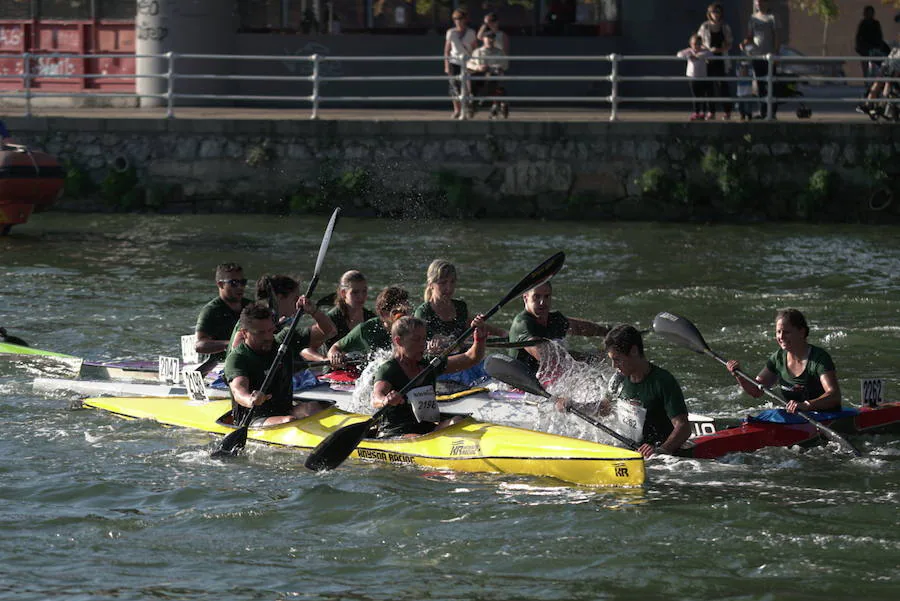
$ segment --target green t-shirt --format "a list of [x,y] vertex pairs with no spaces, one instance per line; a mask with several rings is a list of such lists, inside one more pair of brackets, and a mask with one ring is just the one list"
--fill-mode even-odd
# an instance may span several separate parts
[[428,339],[438,336],[445,336],[455,339],[462,335],[469,326],[468,310],[465,302],[460,300],[452,299],[451,301],[455,309],[456,317],[449,321],[443,321],[436,313],[430,303],[426,302],[418,306],[414,312],[414,316],[426,322],[426,334]]
[[343,353],[359,352],[366,354],[382,349],[387,350],[391,349],[391,338],[383,323],[379,317],[374,317],[357,325],[338,341],[339,347]]
[[[268,392],[273,397],[254,410],[254,418],[289,414],[293,407],[293,357],[309,344],[309,330],[296,332],[292,339],[289,350],[281,361]],[[266,374],[276,357],[279,346],[287,332],[286,328],[275,335],[275,343],[270,351],[260,354],[243,343],[229,353],[225,361],[224,378],[229,383],[234,379],[241,376],[248,377],[250,391],[259,390],[264,382]],[[248,409],[232,400],[232,412],[236,423],[241,424]]]
[[[245,298],[241,299],[241,309],[236,312],[232,310],[224,300],[217,296],[206,304],[200,312],[194,332],[202,332],[214,340],[229,340],[235,326],[239,320],[241,311],[253,301]],[[225,358],[226,353],[223,351],[212,356],[220,361]]]
[[828,352],[819,347],[809,345],[809,353],[805,370],[798,376],[794,376],[788,371],[786,363],[787,351],[780,349],[773,353],[766,363],[766,368],[778,376],[778,384],[785,399],[800,402],[820,397],[825,392],[820,379],[823,374],[835,370],[835,366]]
[[[340,340],[352,330],[348,324],[346,315],[341,310],[339,306],[333,306],[327,313],[337,329],[337,334],[325,342],[326,350],[330,348],[334,343]],[[364,308],[363,311],[363,319],[366,321],[376,317],[376,313]]]
[[[393,406],[389,406],[384,409],[379,427],[379,431],[382,436],[396,436],[409,433],[427,433],[434,429],[434,424],[430,422],[418,422],[409,403]],[[399,391],[410,382],[410,378],[406,375],[396,358],[392,358],[378,367],[375,373],[374,382],[385,381],[391,384],[393,390]],[[428,374],[419,386],[430,386],[434,387],[437,377],[445,371],[447,364],[447,358],[442,358],[435,369]],[[419,364],[426,367],[434,357],[425,356]]]
[[[559,312],[549,312],[547,326],[538,323],[534,315],[524,310],[516,315],[509,330],[508,339],[513,342],[525,341],[537,338],[544,338],[552,340],[564,339],[569,329],[569,320]],[[529,366],[533,372],[537,372],[540,363],[524,349],[520,349],[513,352],[515,358]]]
[[681,387],[673,375],[664,369],[652,364],[650,371],[641,382],[635,383],[628,378],[623,381],[620,395],[623,399],[639,401],[646,411],[646,416],[643,429],[642,442],[657,445],[662,443],[667,439],[674,429],[671,419],[679,415],[686,415],[688,412]]

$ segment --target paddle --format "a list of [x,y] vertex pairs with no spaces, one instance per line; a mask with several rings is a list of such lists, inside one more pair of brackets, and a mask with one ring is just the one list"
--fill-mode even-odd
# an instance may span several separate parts
[[315,305],[319,308],[326,307],[330,307],[334,305],[336,299],[337,293],[333,292],[317,300]]
[[0,340],[9,344],[25,347],[29,346],[26,341],[18,337],[8,334],[5,328],[0,327]]
[[[727,365],[727,360],[710,349],[700,332],[691,321],[683,317],[667,312],[661,312],[655,317],[652,326],[653,331],[669,341],[700,354],[705,354],[712,357],[723,365]],[[857,456],[862,456],[861,452],[848,441],[833,430],[822,424],[803,412],[798,411],[797,414],[816,427],[821,434],[827,439],[837,443],[846,450]],[[787,404],[785,400],[742,371],[736,370],[737,375],[757,388],[765,394],[783,405]]]
[[[491,355],[485,361],[484,367],[486,372],[493,377],[520,390],[550,399],[552,395],[546,391],[526,364],[505,355]],[[566,405],[566,411],[573,414],[608,434],[621,442],[631,449],[636,450],[640,447],[639,443],[613,430],[604,424],[574,407]]]
[[[315,447],[305,463],[306,468],[317,471],[335,469],[355,450],[371,427],[380,419],[387,407],[384,407],[372,415],[370,419],[343,427],[333,432]],[[559,252],[552,256],[531,272],[507,293],[497,304],[484,314],[484,320],[488,319],[513,298],[541,284],[557,273],[565,261],[565,253]],[[474,328],[470,326],[448,347],[430,362],[428,366],[398,392],[402,395],[416,387],[436,368],[438,364],[473,333]]]
[[538,338],[521,341],[510,341],[505,338],[488,338],[485,345],[490,348],[499,348],[516,349],[536,346],[549,341],[543,338]]
[[[227,457],[237,455],[246,443],[248,431],[254,410],[252,407],[247,413],[242,423],[238,429],[224,437],[219,449],[211,454],[215,458]],[[263,395],[268,390],[272,383],[280,365],[288,351],[297,324],[303,312],[302,306],[295,313],[273,361],[259,390]],[[325,231],[320,247],[312,279],[310,281],[305,296],[309,298],[317,286],[323,262],[340,212],[340,208],[336,208],[333,213]]]

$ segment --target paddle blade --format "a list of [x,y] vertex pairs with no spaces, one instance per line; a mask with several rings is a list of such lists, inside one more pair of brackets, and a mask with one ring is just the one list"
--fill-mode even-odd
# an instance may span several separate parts
[[661,312],[654,319],[651,330],[656,334],[661,336],[670,342],[684,347],[701,354],[711,352],[702,335],[693,323],[688,319],[669,312]]
[[506,355],[492,355],[487,357],[484,363],[484,369],[491,376],[509,385],[526,392],[547,398],[551,396],[543,387],[527,365]]
[[374,418],[365,421],[356,423],[340,428],[327,437],[313,449],[305,463],[305,467],[314,471],[320,471],[331,470],[339,466],[358,446],[375,421]]
[[506,296],[498,303],[497,308],[505,304],[513,298],[545,282],[555,275],[562,267],[565,261],[565,254],[562,252],[558,252],[545,261],[522,279],[516,286],[512,288]]
[[218,450],[212,453],[210,457],[219,459],[237,456],[246,444],[248,435],[248,426],[243,426],[224,437]]

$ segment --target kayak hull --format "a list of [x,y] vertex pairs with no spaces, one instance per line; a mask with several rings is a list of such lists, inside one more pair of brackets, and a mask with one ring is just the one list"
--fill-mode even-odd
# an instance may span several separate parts
[[[640,487],[645,481],[644,461],[640,454],[627,450],[577,439],[466,418],[454,425],[437,432],[411,438],[364,439],[351,456],[365,460],[460,472],[502,473],[555,478],[572,484],[606,487]],[[86,398],[84,406],[102,409],[128,418],[152,419],[164,424],[197,429],[221,435],[232,432],[234,428],[219,421],[230,410],[230,402],[224,400],[199,403],[184,397],[134,398]],[[332,406],[314,416],[277,426],[248,430],[248,440],[309,451],[340,427],[367,420],[372,416],[350,413]]]
[[[815,426],[807,422],[792,424],[772,422],[746,421],[735,427],[729,428],[707,435],[693,438],[681,454],[696,458],[718,458],[731,453],[749,453],[768,447],[813,446],[825,442]],[[820,421],[822,424],[842,434],[848,435],[881,433],[900,434],[900,403],[885,403],[874,407],[861,407],[850,414],[836,419]]]

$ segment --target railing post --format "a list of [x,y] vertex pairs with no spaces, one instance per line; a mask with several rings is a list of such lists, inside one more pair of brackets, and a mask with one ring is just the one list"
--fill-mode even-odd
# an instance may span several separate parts
[[618,101],[618,77],[619,75],[618,70],[620,55],[613,53],[608,56],[608,58],[611,63],[611,69],[609,79],[611,86],[609,100],[611,109],[609,121],[617,121]]
[[175,118],[174,111],[174,102],[175,96],[174,92],[175,72],[175,66],[176,54],[170,51],[165,54],[168,63],[167,76],[167,90],[166,94],[167,106],[166,118],[171,119]]
[[774,113],[774,55],[770,53],[766,55],[767,65],[767,77],[766,75],[767,85],[766,106],[767,108],[766,121],[771,121],[775,120]]
[[31,53],[24,53],[23,58],[23,83],[25,95],[25,117],[32,117],[31,106],[31,82],[32,78],[31,67]]
[[312,77],[312,110],[310,118],[312,120],[318,119],[319,95],[319,87],[320,57],[317,53],[311,56],[313,62]]
[[466,66],[470,58],[469,56],[464,56],[459,76],[460,84],[460,107],[461,105],[460,119],[465,120],[470,117],[469,110],[469,104],[472,103],[472,107],[474,112],[474,104],[469,94],[469,75]]

